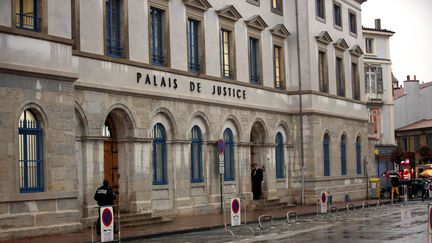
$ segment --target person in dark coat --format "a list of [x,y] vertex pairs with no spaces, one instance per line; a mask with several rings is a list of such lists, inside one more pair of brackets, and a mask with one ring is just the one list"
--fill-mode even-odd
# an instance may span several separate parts
[[263,180],[263,171],[261,168],[260,169],[256,163],[253,163],[252,166],[252,170],[251,175],[252,185],[253,199],[256,200],[260,199],[262,194],[261,185],[261,184]]
[[[95,193],[94,198],[97,202],[98,206],[112,206],[114,203],[115,198],[116,200],[116,196],[112,189],[109,185],[109,181],[105,179],[102,186],[97,189]],[[96,229],[98,234],[100,234],[100,213],[99,211]]]
[[396,193],[399,198],[399,178],[397,174],[395,175],[390,175],[391,181],[391,186],[392,184],[391,191],[391,200],[393,203],[394,193]]

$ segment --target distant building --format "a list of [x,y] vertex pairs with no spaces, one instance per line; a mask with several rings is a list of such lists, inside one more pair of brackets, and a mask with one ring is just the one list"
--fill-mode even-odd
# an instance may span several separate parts
[[393,97],[393,88],[394,82],[393,75],[391,71],[390,46],[389,41],[394,32],[381,27],[381,19],[375,19],[375,28],[369,28],[363,27],[363,35],[365,42],[365,55],[364,59],[365,65],[365,89],[367,106],[369,114],[369,128],[368,132],[370,141],[374,144],[376,171],[371,176],[381,177],[382,172],[388,169],[393,169],[393,164],[389,161],[391,152],[396,146],[394,134],[394,120]]

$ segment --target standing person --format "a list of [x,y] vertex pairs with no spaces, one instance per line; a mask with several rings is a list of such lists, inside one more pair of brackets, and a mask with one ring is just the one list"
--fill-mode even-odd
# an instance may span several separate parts
[[261,183],[263,180],[263,171],[261,168],[260,169],[256,163],[253,163],[252,166],[252,170],[251,175],[252,185],[253,199],[256,200],[260,199],[261,197],[262,192],[261,189]]
[[399,178],[397,174],[396,175],[392,175],[390,176],[391,178],[391,185],[392,183],[391,192],[391,202],[393,202],[394,194],[395,193],[399,196]]
[[[116,200],[116,196],[112,189],[109,185],[109,181],[105,179],[104,181],[103,179],[103,185],[96,190],[94,197],[98,204],[98,206],[112,206],[114,203],[115,198]],[[100,213],[99,211],[96,229],[98,234],[100,234]]]

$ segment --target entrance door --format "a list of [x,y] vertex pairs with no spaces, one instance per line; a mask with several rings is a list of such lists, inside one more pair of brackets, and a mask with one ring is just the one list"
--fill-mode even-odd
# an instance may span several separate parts
[[119,179],[120,175],[118,169],[118,149],[117,142],[115,141],[105,141],[104,144],[104,178],[108,180],[110,185],[115,193],[117,194],[115,202],[115,205],[118,205],[118,201],[119,183]]

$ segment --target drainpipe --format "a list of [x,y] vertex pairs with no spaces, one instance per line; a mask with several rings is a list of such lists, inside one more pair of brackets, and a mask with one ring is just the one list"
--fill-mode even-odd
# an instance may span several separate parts
[[300,154],[301,162],[301,205],[305,205],[305,198],[304,171],[304,148],[303,144],[304,140],[303,135],[303,116],[302,91],[301,71],[300,48],[299,26],[299,17],[298,0],[295,0],[296,18],[297,47],[298,69],[298,82],[299,100],[300,122],[300,142],[301,156]]

